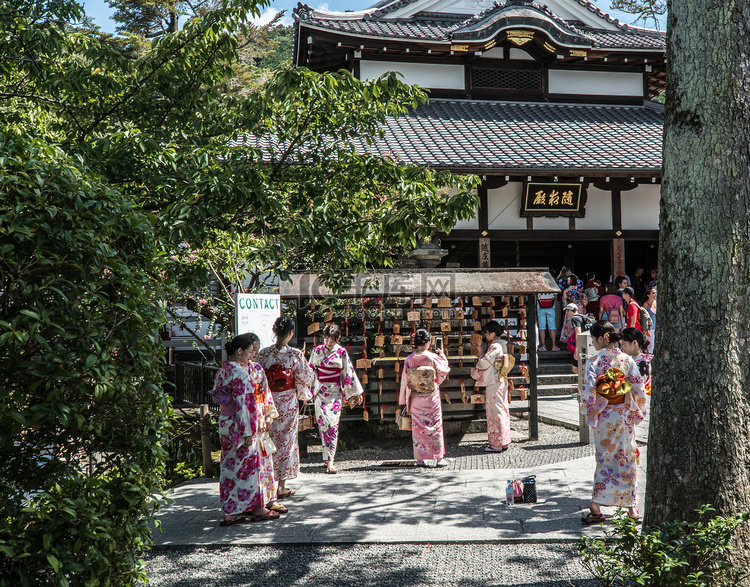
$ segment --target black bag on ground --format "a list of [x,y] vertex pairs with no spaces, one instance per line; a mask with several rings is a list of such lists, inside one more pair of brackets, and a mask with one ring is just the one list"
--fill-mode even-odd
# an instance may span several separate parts
[[534,475],[523,478],[523,503],[536,503],[537,499],[535,475]]

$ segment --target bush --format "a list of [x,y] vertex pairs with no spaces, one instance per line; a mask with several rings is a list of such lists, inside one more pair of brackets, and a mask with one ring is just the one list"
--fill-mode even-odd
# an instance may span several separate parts
[[0,136],[0,430],[0,585],[125,585],[144,575],[138,556],[150,543],[150,518],[158,502],[165,452],[161,446],[171,405],[161,389],[163,351],[156,334],[164,315],[156,300],[161,298],[159,256],[149,222],[119,192],[103,185],[96,176],[78,167],[57,148],[38,140],[22,138],[18,129],[4,127]]
[[[584,567],[604,586],[623,585],[663,586],[667,587],[682,586],[698,587],[708,585],[716,586],[720,585],[735,586],[748,576],[747,568],[729,566],[726,556],[731,549],[731,542],[735,529],[750,518],[747,513],[734,517],[725,518],[719,516],[693,523],[683,521],[669,522],[654,526],[645,526],[639,531],[637,524],[619,509],[612,521],[613,531],[605,531],[606,539],[582,536],[578,544],[578,552],[581,556]],[[714,510],[709,504],[697,511],[703,516]]]

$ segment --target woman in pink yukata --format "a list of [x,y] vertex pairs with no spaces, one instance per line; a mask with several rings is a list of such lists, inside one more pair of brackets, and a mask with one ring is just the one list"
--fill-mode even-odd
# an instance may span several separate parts
[[581,391],[581,409],[593,431],[596,463],[593,494],[589,507],[590,513],[581,518],[584,524],[604,522],[605,518],[601,511],[601,505],[626,508],[628,517],[638,520],[637,501],[637,475],[639,451],[635,439],[635,426],[643,420],[646,412],[646,399],[643,381],[637,365],[632,358],[618,348],[617,343],[623,338],[608,321],[597,321],[590,329],[593,346],[599,352],[587,361],[586,374]]
[[323,447],[323,459],[329,474],[335,474],[337,470],[334,463],[342,401],[349,402],[350,408],[363,402],[363,390],[347,352],[338,343],[341,334],[338,326],[329,323],[323,331],[324,344],[316,346],[312,352],[309,363],[315,374],[313,392],[316,418]]
[[279,417],[273,421],[270,431],[270,435],[276,447],[273,457],[275,478],[278,484],[276,498],[280,500],[291,497],[296,491],[285,486],[287,480],[296,478],[300,469],[298,438],[298,426],[299,400],[308,402],[312,399],[310,388],[313,378],[313,373],[301,350],[287,346],[294,333],[294,321],[285,315],[275,321],[273,331],[276,336],[276,343],[259,351],[258,361],[263,366]]
[[221,405],[221,414],[219,418],[219,430],[221,450],[220,473],[220,494],[224,515],[220,525],[226,526],[251,520],[267,520],[279,518],[279,513],[266,507],[272,505],[273,471],[271,457],[262,448],[258,438],[269,430],[275,410],[272,400],[266,398],[267,383],[263,371],[247,367],[259,346],[258,337],[253,334],[236,336],[225,345],[228,358],[216,375],[213,393],[215,401]]
[[416,350],[405,359],[401,380],[398,411],[404,405],[412,417],[412,432],[414,456],[419,466],[423,466],[426,459],[435,459],[438,467],[448,466],[448,461],[443,458],[445,454],[440,392],[438,387],[445,379],[450,370],[448,361],[443,352],[442,348],[438,348],[436,353],[429,351],[432,339],[431,334],[424,329],[418,329],[412,338]]
[[486,411],[488,439],[488,445],[485,449],[486,452],[503,452],[509,448],[511,441],[510,419],[508,391],[508,374],[515,364],[515,360],[513,356],[503,352],[503,345],[500,337],[504,330],[503,326],[495,320],[491,320],[484,326],[484,335],[489,345],[487,351],[477,360],[476,369],[485,372],[486,389],[485,393],[486,397],[485,407]]

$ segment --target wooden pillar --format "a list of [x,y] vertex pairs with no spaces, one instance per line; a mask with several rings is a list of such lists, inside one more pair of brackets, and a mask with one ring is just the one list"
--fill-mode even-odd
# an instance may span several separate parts
[[532,440],[538,440],[538,411],[537,366],[537,340],[536,329],[537,317],[536,313],[537,301],[537,296],[534,294],[529,297],[527,308],[527,354],[529,366],[530,391],[529,404],[529,438]]
[[[586,374],[587,360],[594,357],[596,353],[592,343],[592,338],[589,332],[582,332],[576,339],[576,347],[578,354],[578,360],[577,364],[578,374],[578,390],[577,399],[580,407],[581,391]],[[581,445],[587,445],[591,443],[590,428],[585,416],[579,409],[579,440]]]

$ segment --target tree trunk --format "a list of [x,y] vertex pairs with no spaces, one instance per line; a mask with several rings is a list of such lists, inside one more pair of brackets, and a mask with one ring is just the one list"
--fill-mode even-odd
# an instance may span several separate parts
[[[694,510],[702,504],[713,504],[722,516],[750,510],[750,194],[750,59],[750,6],[747,1],[671,0],[668,9],[667,55],[668,61],[659,257],[657,340],[655,352],[645,523],[698,518]],[[734,557],[747,563],[750,558],[750,539],[746,527],[739,530]]]

